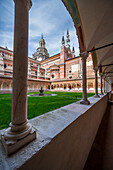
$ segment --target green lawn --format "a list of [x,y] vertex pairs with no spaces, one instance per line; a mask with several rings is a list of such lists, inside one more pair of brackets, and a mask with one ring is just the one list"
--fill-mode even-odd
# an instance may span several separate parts
[[[35,97],[28,97],[28,119],[30,119],[37,116],[53,110],[61,107],[66,105],[77,101],[81,99],[82,97],[82,93],[68,92],[45,92],[48,93],[52,93],[57,94],[57,96],[53,96]],[[0,94],[0,129],[2,129],[8,127],[10,122],[11,122],[11,116],[12,98],[12,94]],[[88,93],[88,97],[92,96],[95,94],[93,93]],[[75,97],[76,95],[78,99],[75,99]],[[28,94],[30,94],[29,92]]]

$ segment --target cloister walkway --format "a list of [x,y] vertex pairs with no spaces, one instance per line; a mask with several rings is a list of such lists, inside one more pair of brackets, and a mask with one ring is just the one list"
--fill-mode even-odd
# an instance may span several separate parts
[[[91,170],[89,169],[96,170],[113,170],[113,103],[110,103],[109,101],[108,106],[106,112],[103,118],[102,122],[100,126],[96,137],[91,150],[88,158],[85,165],[84,170]],[[113,100],[113,93],[112,95],[112,102]]]

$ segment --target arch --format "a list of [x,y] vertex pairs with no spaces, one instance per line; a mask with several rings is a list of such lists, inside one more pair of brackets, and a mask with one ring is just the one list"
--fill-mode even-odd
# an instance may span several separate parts
[[48,90],[50,90],[50,85],[48,85]]
[[77,88],[80,89],[81,88],[81,84],[79,83],[77,83]]
[[92,89],[93,87],[93,83],[92,82],[88,82],[88,89]]
[[3,85],[3,89],[9,89],[9,82],[4,82]]
[[52,91],[54,88],[54,86],[52,84],[51,87]]
[[56,84],[54,84],[54,88],[56,91]]
[[67,84],[64,84],[64,91],[67,87]]
[[61,91],[62,89],[63,91],[63,84],[61,84],[59,86]]
[[33,89],[33,83],[30,83],[29,86],[30,89]]
[[34,89],[37,89],[37,84],[34,84]]
[[57,84],[57,88],[59,88],[59,84]]
[[72,89],[72,85],[70,84],[68,84],[68,90],[71,90]]
[[75,87],[75,83],[72,84],[72,89],[75,89],[76,85]]
[[46,90],[48,90],[48,85],[44,86],[46,87]]

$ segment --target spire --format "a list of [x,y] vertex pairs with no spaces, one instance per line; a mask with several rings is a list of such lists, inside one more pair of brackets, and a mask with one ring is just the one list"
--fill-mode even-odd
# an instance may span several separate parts
[[41,39],[43,39],[43,32],[41,35]]
[[45,48],[45,40],[43,38],[43,32],[41,35],[41,38],[39,42],[39,47],[44,48]]
[[73,44],[72,53],[75,53],[74,45]]
[[64,34],[62,37],[62,46],[65,46]]
[[69,35],[69,32],[67,28],[67,35]]
[[66,42],[66,47],[69,48],[70,48],[70,43],[69,45],[70,41],[69,36],[69,32],[67,28]]
[[72,53],[75,58],[75,51],[74,44],[72,48]]

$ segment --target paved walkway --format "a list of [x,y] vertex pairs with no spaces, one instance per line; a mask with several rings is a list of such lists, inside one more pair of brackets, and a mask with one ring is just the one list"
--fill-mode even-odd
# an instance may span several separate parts
[[[113,170],[113,103],[109,103],[105,114],[104,116],[101,124],[96,137],[94,142],[90,153],[85,166],[84,169],[85,170]],[[112,101],[113,99],[113,94],[112,96]]]

